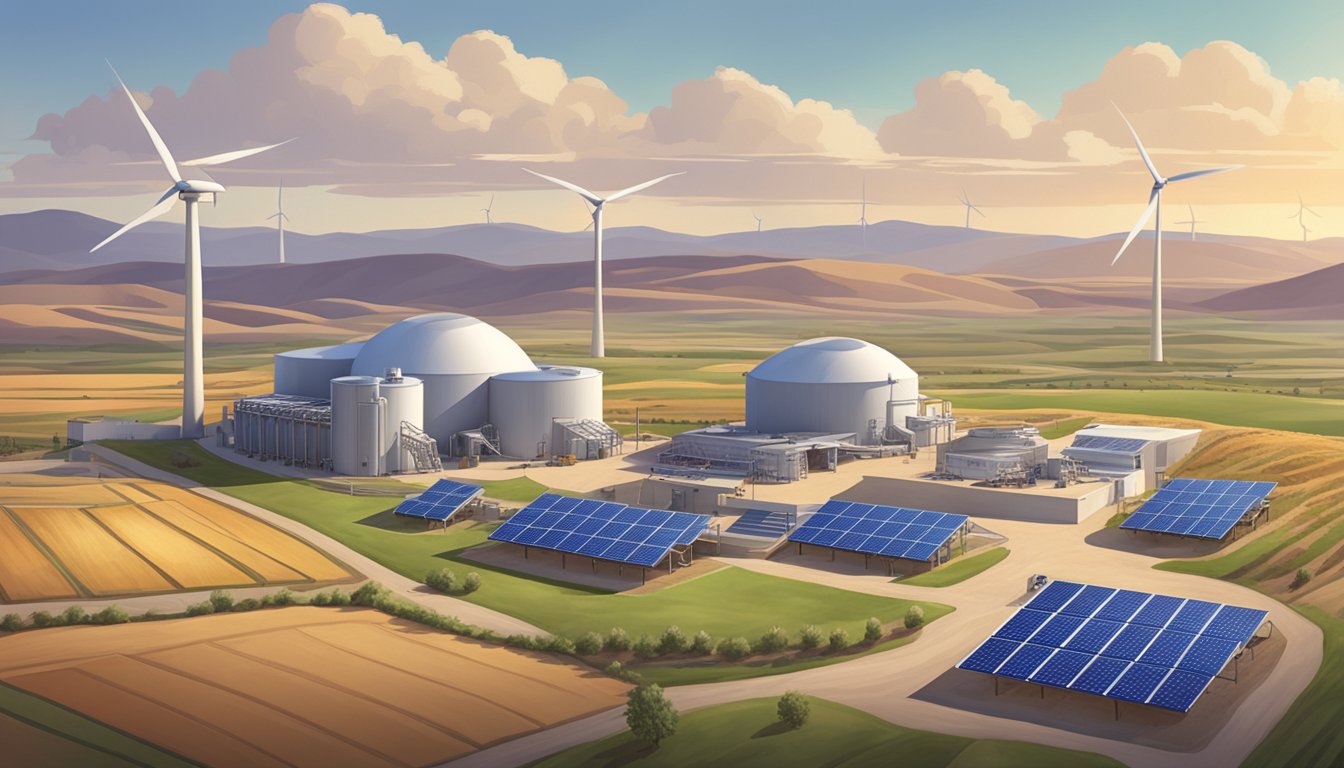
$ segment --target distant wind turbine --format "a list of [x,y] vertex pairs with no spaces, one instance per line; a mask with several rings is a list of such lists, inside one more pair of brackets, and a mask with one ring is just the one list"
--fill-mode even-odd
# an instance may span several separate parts
[[279,242],[279,263],[282,264],[286,263],[284,245],[285,233],[284,224],[289,218],[283,211],[283,185],[281,184],[278,189],[277,206],[277,212],[266,218],[268,219],[277,219]]
[[1305,224],[1304,217],[1304,213],[1310,213],[1315,216],[1319,217],[1319,214],[1305,205],[1299,192],[1298,199],[1299,207],[1297,212],[1287,217],[1290,219],[1296,218],[1302,231],[1303,242],[1308,241],[1308,235],[1310,231]]
[[609,194],[604,198],[573,183],[539,173],[528,169],[524,169],[530,174],[576,193],[593,206],[592,217],[594,230],[594,306],[591,347],[591,358],[601,358],[605,356],[603,313],[602,272],[602,255],[603,211],[606,203],[615,201],[648,188],[669,178],[681,175],[683,172],[668,174]]
[[756,232],[759,236],[762,230],[763,218],[756,215],[753,211],[752,215],[756,222]]
[[970,229],[970,220],[972,211],[984,217],[985,215],[981,210],[970,202],[964,190],[963,189],[960,200],[962,205],[966,208],[965,215],[965,228]]
[[1189,214],[1189,219],[1184,221],[1174,222],[1179,225],[1190,225],[1190,240],[1194,242],[1197,238],[1196,233],[1196,225],[1200,223],[1207,223],[1196,219],[1192,205],[1188,204]]
[[[90,250],[91,254],[131,229],[166,213],[174,206],[176,198],[185,202],[186,243],[185,248],[183,410],[180,431],[181,437],[191,439],[204,437],[203,342],[200,233],[197,204],[202,195],[210,193],[213,202],[226,188],[211,180],[183,180],[177,163],[164,142],[117,73],[112,69],[146,132],[173,184],[150,209],[118,230]],[[217,154],[184,162],[180,166],[212,166],[245,158],[274,148],[288,142]]]
[[1115,107],[1129,130],[1144,164],[1153,180],[1148,203],[1112,261],[1113,266],[1150,219],[1154,217],[1154,255],[1152,285],[1152,315],[1150,349],[1150,359],[1154,362],[1163,362],[1161,227],[1160,207],[1162,191],[1168,184],[1232,170],[1241,166],[1234,166],[1204,169],[1182,173],[1169,178],[1164,177],[1159,173],[1133,127],[1121,111]]
[[489,203],[486,208],[480,209],[485,215],[485,224],[492,224],[492,210],[495,197],[496,196],[492,195]]

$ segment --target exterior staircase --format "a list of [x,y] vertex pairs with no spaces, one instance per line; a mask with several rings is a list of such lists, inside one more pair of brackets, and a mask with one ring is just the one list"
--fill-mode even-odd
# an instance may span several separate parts
[[411,455],[417,472],[441,471],[442,466],[437,447],[437,442],[422,430],[407,422],[403,421],[400,426],[400,435],[403,445]]

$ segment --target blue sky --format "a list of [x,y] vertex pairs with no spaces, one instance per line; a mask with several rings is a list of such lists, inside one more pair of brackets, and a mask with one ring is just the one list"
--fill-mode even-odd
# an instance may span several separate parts
[[[1214,39],[1233,39],[1271,62],[1274,74],[1289,82],[1316,75],[1344,78],[1344,57],[1337,55],[1337,42],[1344,33],[1344,4],[1322,0],[1276,3],[1229,0],[1218,2],[1061,3],[1044,1],[939,3],[883,2],[839,3],[687,0],[675,3],[585,2],[344,2],[347,8],[378,13],[390,31],[424,44],[431,54],[441,56],[458,35],[485,27],[510,36],[522,53],[559,59],[572,75],[596,75],[639,111],[664,103],[675,83],[708,75],[719,64],[741,68],[797,97],[816,97],[853,110],[871,128],[885,115],[910,107],[916,82],[950,69],[983,68],[1045,116],[1055,112],[1062,92],[1094,77],[1104,62],[1125,45],[1156,39],[1181,52]],[[0,151],[12,150],[45,111],[63,111],[109,85],[101,59],[110,58],[129,81],[141,85],[165,83],[180,91],[200,68],[224,66],[234,50],[263,43],[270,24],[282,13],[306,7],[303,2],[93,2],[38,3],[7,0],[0,7],[2,26],[10,31],[0,49]]]

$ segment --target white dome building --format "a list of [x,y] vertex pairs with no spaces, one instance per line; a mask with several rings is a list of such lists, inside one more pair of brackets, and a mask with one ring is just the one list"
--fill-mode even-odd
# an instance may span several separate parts
[[349,376],[354,360],[363,346],[362,341],[338,345],[308,348],[282,352],[274,355],[274,392],[278,394],[294,395],[327,400],[330,396],[330,379]]
[[365,342],[355,358],[350,373],[356,376],[380,376],[389,368],[400,368],[405,375],[422,381],[424,389],[424,431],[438,441],[441,451],[450,446],[455,433],[480,427],[489,421],[489,379],[497,373],[537,370],[526,353],[510,337],[487,323],[469,316],[453,313],[432,313],[409,318],[392,325]]
[[746,375],[746,424],[749,429],[766,435],[792,433],[854,434],[856,443],[867,445],[878,444],[888,423],[904,429],[907,416],[919,415],[918,376],[909,366],[885,349],[861,340],[841,337],[825,337],[801,342],[764,360]]

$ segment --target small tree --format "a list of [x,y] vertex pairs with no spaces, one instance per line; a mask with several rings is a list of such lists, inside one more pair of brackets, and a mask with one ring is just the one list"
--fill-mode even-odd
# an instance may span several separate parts
[[659,645],[650,635],[642,635],[633,643],[633,651],[636,658],[643,660],[649,660],[659,656]]
[[389,591],[378,582],[370,581],[364,583],[351,594],[351,604],[369,607],[375,606],[389,596]]
[[867,621],[865,627],[864,638],[865,642],[871,643],[875,643],[881,640],[883,635],[883,630],[882,623],[877,617],[870,617]]
[[751,654],[752,650],[750,642],[745,637],[737,637],[729,639],[725,639],[720,642],[717,649],[717,653],[722,656],[731,660],[739,660]]
[[796,691],[788,691],[778,700],[777,711],[780,722],[793,729],[801,728],[806,722],[810,713],[810,703],[802,694]]
[[16,632],[23,628],[23,618],[19,615],[14,613],[4,614],[3,619],[0,619],[0,630],[7,632]]
[[699,630],[693,637],[691,643],[691,652],[698,655],[709,655],[713,650],[713,641],[710,635],[704,630]]
[[31,616],[31,620],[34,627],[41,628],[52,626],[56,623],[55,617],[50,613],[46,611],[36,611]]
[[628,704],[626,712],[626,721],[631,732],[636,738],[651,743],[656,749],[662,740],[675,734],[679,720],[679,715],[671,703],[664,696],[661,688],[655,684],[636,686],[628,695]]
[[618,652],[629,650],[631,646],[631,641],[627,632],[622,628],[617,627],[611,629],[606,639],[606,648],[611,651]]
[[904,626],[908,629],[913,630],[923,626],[925,619],[924,609],[918,605],[911,605],[904,616]]
[[1311,580],[1311,573],[1304,568],[1300,568],[1297,572],[1290,585],[1290,589],[1296,590],[1305,585]]
[[226,612],[231,610],[234,604],[234,600],[230,592],[223,590],[215,590],[209,595],[209,600],[215,612]]
[[757,647],[761,652],[768,653],[773,653],[783,651],[788,647],[789,641],[788,635],[784,630],[777,626],[773,626],[762,636]]
[[81,606],[75,605],[67,608],[62,614],[63,624],[72,625],[83,623],[88,620],[88,615],[85,610]]
[[799,642],[801,647],[805,650],[815,649],[821,645],[823,638],[822,632],[815,625],[807,625],[799,632]]
[[829,636],[829,649],[834,652],[842,651],[849,645],[848,632],[842,628],[834,628]]
[[106,625],[126,623],[130,621],[130,615],[126,610],[116,605],[112,605],[101,610],[91,617],[91,621],[96,624],[102,625]]
[[469,594],[475,592],[480,588],[482,580],[478,572],[468,572],[464,578],[461,589],[464,593]]
[[446,593],[456,591],[458,587],[457,578],[456,574],[449,567],[430,571],[425,578],[425,583],[432,588],[438,591]]
[[689,642],[686,636],[679,626],[673,625],[667,628],[661,636],[659,640],[659,652],[663,654],[670,654],[683,652],[687,647]]
[[603,647],[603,638],[595,632],[588,632],[578,638],[574,643],[576,651],[581,655],[588,656],[594,655],[600,652]]

